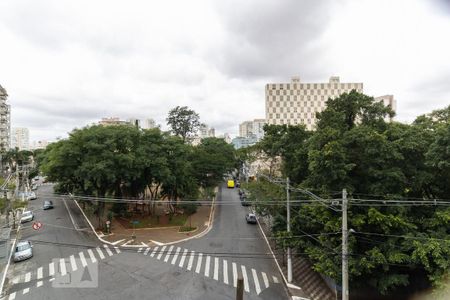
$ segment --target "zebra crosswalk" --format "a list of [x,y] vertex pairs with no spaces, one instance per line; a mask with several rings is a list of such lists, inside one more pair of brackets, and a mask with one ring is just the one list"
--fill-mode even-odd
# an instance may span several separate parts
[[213,254],[209,254],[174,246],[168,246],[142,247],[137,249],[137,253],[153,258],[162,262],[177,266],[204,276],[231,286],[236,287],[238,278],[243,277],[244,289],[248,294],[253,292],[259,295],[262,291],[274,284],[279,284],[279,280],[277,276],[268,276],[267,272],[258,271],[254,268],[250,268],[244,265],[220,257]]
[[[6,300],[14,300],[18,294],[24,295],[30,292],[30,289],[34,287],[37,288],[42,287],[46,281],[51,282],[55,280],[55,276],[60,274],[62,276],[76,272],[77,270],[86,268],[89,264],[94,264],[98,262],[121,252],[118,247],[112,247],[105,244],[103,247],[99,247],[88,249],[81,251],[77,254],[70,255],[68,258],[61,258],[54,260],[47,265],[38,267],[36,270],[27,272],[27,273],[16,276],[11,279],[11,286],[9,289],[9,294],[2,298]],[[26,287],[21,290],[15,290],[14,287],[20,284],[25,284]]]

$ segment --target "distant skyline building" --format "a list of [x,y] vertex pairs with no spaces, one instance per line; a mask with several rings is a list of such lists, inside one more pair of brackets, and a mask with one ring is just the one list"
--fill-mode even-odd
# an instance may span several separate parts
[[258,142],[258,138],[257,140],[256,135],[252,135],[248,137],[240,137],[240,136],[233,138],[231,142],[236,150],[237,149],[248,147],[254,145]]
[[[397,107],[396,100],[395,100],[393,95],[383,95],[385,96],[374,97],[375,101],[377,101],[381,102],[386,106],[390,106],[393,111],[396,112]],[[385,121],[388,122],[392,121],[392,118],[386,116]]]
[[338,97],[342,94],[354,90],[363,93],[363,83],[341,83],[339,77],[331,76],[328,83],[305,83],[301,82],[299,77],[292,77],[291,83],[272,83],[266,84],[265,91],[265,110],[267,123],[279,125],[285,124],[290,125],[304,124],[308,130],[314,129],[316,122],[316,113],[324,110],[328,99]]
[[6,90],[0,85],[0,150],[7,151],[10,149],[11,142],[10,137],[11,133],[10,112],[10,106],[7,102],[8,95]]
[[28,128],[20,127],[15,127],[17,128],[12,128],[11,139],[11,148],[17,148],[20,150],[29,150],[30,148],[29,136],[29,132]]
[[252,121],[245,121],[239,125],[239,136],[242,137],[248,137],[255,136],[259,140],[263,138],[264,134],[264,132],[263,128],[266,123],[266,119],[255,119]]
[[156,128],[157,126],[155,120],[151,118],[147,118],[149,119],[143,119],[141,122],[141,127],[144,129],[149,129]]
[[40,140],[38,141],[33,141],[31,145],[30,150],[43,149],[44,149],[52,142],[50,142],[46,140]]
[[129,122],[122,120],[121,121],[119,117],[104,117],[106,118],[102,118],[98,123],[100,125],[104,126],[119,125],[123,125],[130,124]]

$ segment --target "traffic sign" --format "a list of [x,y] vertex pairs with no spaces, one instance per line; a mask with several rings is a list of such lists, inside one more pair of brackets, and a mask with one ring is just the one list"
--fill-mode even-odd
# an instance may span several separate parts
[[38,230],[42,227],[42,223],[38,221],[39,222],[34,222],[32,226],[32,227],[34,230]]

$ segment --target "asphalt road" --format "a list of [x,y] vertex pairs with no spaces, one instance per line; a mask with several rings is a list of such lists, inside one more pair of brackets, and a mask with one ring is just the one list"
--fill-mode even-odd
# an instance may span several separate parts
[[42,211],[43,194],[51,194],[51,187],[43,186],[39,188],[38,200],[32,201],[32,206],[35,210],[36,219],[43,223],[42,229],[38,231],[29,228],[31,223],[23,228],[22,239],[34,240],[34,257],[28,261],[12,264],[8,273],[7,295],[5,299],[175,299],[235,299],[235,284],[237,277],[243,277],[245,286],[244,299],[288,299],[280,274],[257,225],[246,224],[245,215],[249,208],[241,206],[236,189],[223,188],[218,200],[213,227],[205,236],[170,246],[127,249],[104,245],[97,241],[80,214],[72,202],[54,198],[55,210]]

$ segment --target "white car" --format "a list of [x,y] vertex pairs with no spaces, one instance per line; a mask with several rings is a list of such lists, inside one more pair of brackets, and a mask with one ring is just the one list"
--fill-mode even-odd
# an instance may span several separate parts
[[25,260],[32,257],[33,255],[32,245],[31,242],[27,241],[21,241],[17,243],[14,254],[13,258],[14,262],[17,262]]
[[24,211],[22,214],[21,219],[21,223],[24,223],[32,221],[34,219],[34,215],[32,211]]
[[30,192],[27,197],[27,200],[36,200],[37,198],[37,196],[35,192]]

